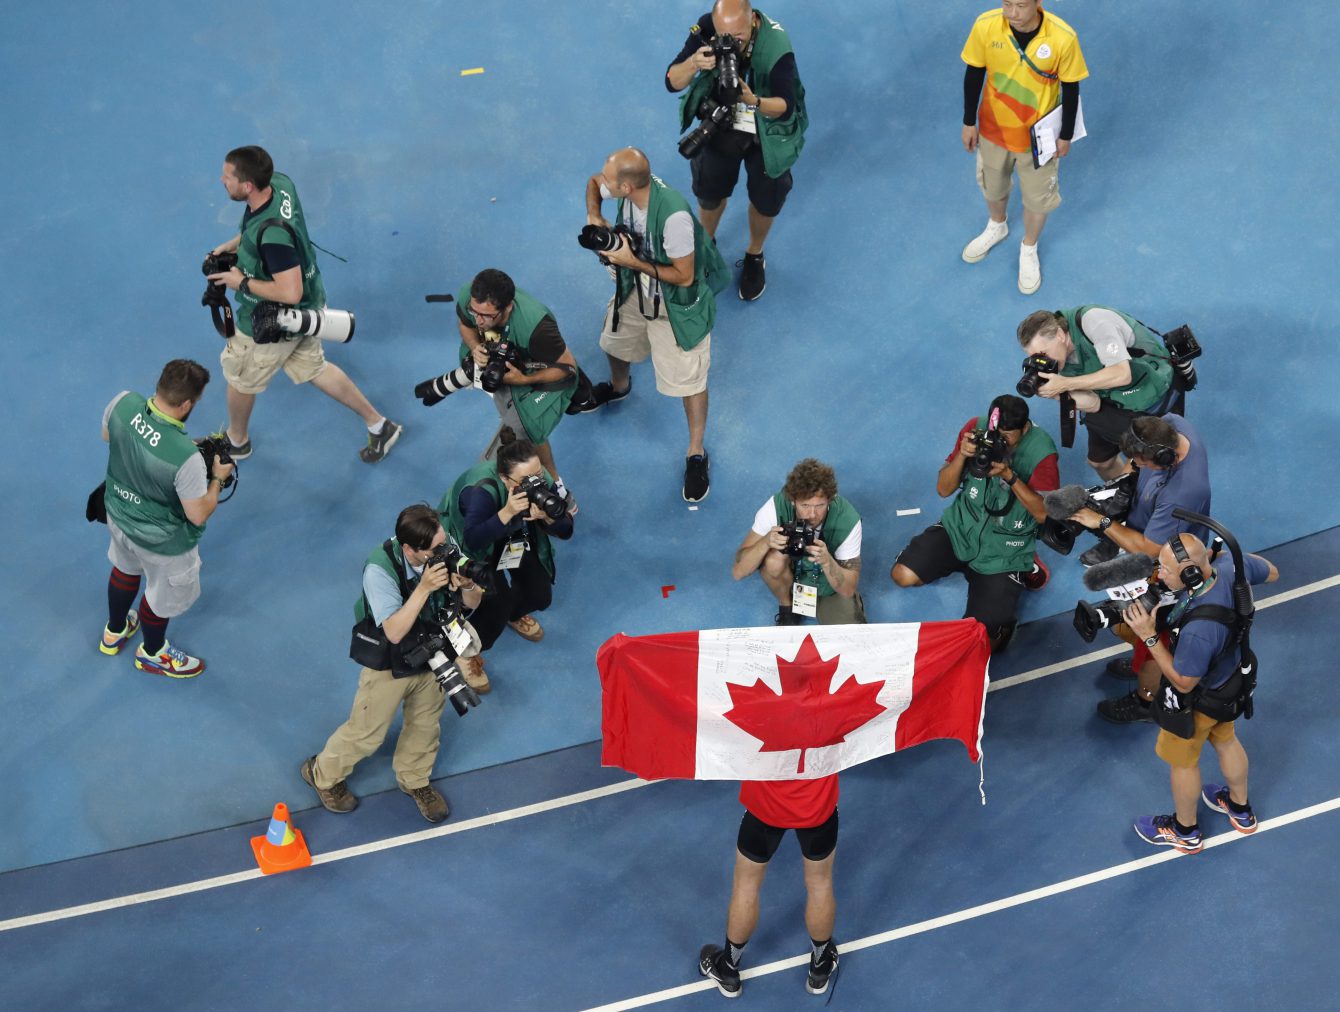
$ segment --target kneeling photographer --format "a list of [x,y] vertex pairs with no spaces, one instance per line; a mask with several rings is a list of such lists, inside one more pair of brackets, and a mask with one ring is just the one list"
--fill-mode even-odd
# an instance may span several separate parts
[[[572,404],[581,374],[550,309],[526,292],[518,289],[510,276],[498,269],[485,269],[459,291],[456,300],[458,329],[460,334],[459,368],[416,385],[414,392],[426,407],[435,405],[459,389],[477,385],[492,397],[503,425],[523,433],[534,444],[544,467],[559,479],[548,439]],[[495,435],[482,456],[488,460],[496,453],[499,437]]]
[[512,428],[503,427],[495,461],[482,461],[459,476],[438,506],[439,515],[464,552],[492,573],[492,585],[472,617],[483,651],[490,649],[506,626],[532,643],[542,639],[544,630],[532,614],[549,608],[556,571],[551,538],[570,539],[575,527],[567,498],[555,489],[552,476],[542,467],[535,444],[517,437]]
[[1056,445],[1048,433],[1030,421],[1027,403],[1015,395],[1000,395],[992,401],[986,416],[970,419],[960,431],[957,444],[938,473],[936,491],[943,498],[958,493],[939,521],[915,537],[899,555],[889,575],[897,586],[907,588],[930,583],[960,571],[969,585],[964,618],[975,618],[985,626],[993,653],[1004,650],[1014,634],[1018,601],[1021,591],[1041,589],[1050,573],[1035,554],[1037,530],[1047,516],[1040,493],[1054,491],[1059,481]]
[[801,617],[815,617],[820,624],[861,624],[867,622],[858,586],[861,568],[862,523],[858,512],[839,494],[834,469],[814,458],[807,458],[794,465],[783,488],[763,504],[733,561],[732,574],[737,581],[757,571],[779,604],[775,622],[780,625],[799,625]]
[[326,809],[340,814],[354,810],[359,802],[344,782],[360,761],[379,749],[399,708],[404,720],[392,761],[400,791],[412,797],[425,820],[436,824],[449,815],[448,802],[429,784],[440,741],[440,718],[448,698],[459,716],[478,703],[477,692],[487,692],[488,686],[465,676],[476,668],[479,641],[465,615],[483,599],[481,589],[473,582],[432,507],[422,502],[401,510],[393,536],[371,551],[363,568],[362,594],[357,602],[349,657],[363,665],[349,719],[331,735],[321,752],[301,764],[300,773]]
[[1182,395],[1195,386],[1195,369],[1190,363],[1201,351],[1189,328],[1179,327],[1160,340],[1156,333],[1127,313],[1092,305],[1057,311],[1039,311],[1031,314],[1018,325],[1017,339],[1028,355],[1017,391],[1023,395],[1062,399],[1063,445],[1069,446],[1071,437],[1065,429],[1070,405],[1083,414],[1083,423],[1088,431],[1088,462],[1105,481],[1114,477],[1123,469],[1118,454],[1120,438],[1136,417],[1180,410]]
[[[1125,621],[1146,646],[1160,682],[1154,720],[1161,726],[1155,752],[1170,766],[1174,813],[1142,817],[1135,822],[1136,832],[1149,843],[1191,853],[1201,850],[1203,838],[1197,819],[1198,801],[1227,816],[1234,831],[1250,834],[1258,824],[1248,799],[1248,758],[1234,731],[1237,716],[1252,717],[1251,693],[1256,683],[1256,658],[1251,652],[1248,635],[1254,609],[1250,586],[1277,580],[1276,566],[1260,556],[1242,554],[1229,532],[1209,521],[1229,547],[1231,557],[1212,560],[1202,540],[1190,534],[1174,535],[1158,554],[1158,578],[1170,592],[1186,596],[1172,606],[1164,636],[1159,634],[1154,614],[1138,600],[1126,607]],[[1226,784],[1202,784],[1198,758],[1207,740],[1214,747]]]

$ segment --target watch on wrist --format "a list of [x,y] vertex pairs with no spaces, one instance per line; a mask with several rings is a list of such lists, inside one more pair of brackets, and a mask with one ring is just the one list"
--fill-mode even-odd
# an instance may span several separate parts
[[250,282],[251,278],[244,276],[239,285],[238,290],[241,294],[250,295]]
[[1111,517],[1107,516],[1103,516],[1100,520],[1097,529],[1101,532],[1107,531],[1111,526],[1113,522]]
[[1146,647],[1151,649],[1159,643],[1159,635],[1156,633],[1143,639],[1143,642]]
[[1010,477],[1008,479],[1004,479],[1007,486],[1013,486],[1018,480],[1018,475],[1012,472]]

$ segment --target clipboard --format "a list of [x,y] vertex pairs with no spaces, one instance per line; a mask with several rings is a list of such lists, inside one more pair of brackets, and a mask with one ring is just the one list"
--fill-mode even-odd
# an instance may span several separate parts
[[[1041,168],[1056,156],[1056,141],[1061,127],[1062,115],[1060,103],[1029,128],[1031,150],[1035,168]],[[1083,100],[1081,95],[1077,110],[1074,131],[1071,142],[1079,140],[1086,136],[1083,115]]]

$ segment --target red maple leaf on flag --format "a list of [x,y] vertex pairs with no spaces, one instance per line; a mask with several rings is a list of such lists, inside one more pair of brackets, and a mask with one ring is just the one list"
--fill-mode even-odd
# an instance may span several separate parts
[[807,635],[792,661],[776,656],[782,691],[779,695],[760,679],[750,686],[727,684],[734,707],[723,715],[737,726],[763,743],[762,752],[800,750],[797,773],[805,772],[805,750],[841,743],[847,734],[864,725],[887,708],[875,700],[883,682],[863,684],[850,677],[830,694],[828,687],[839,662],[840,654],[828,660],[821,658],[811,636]]

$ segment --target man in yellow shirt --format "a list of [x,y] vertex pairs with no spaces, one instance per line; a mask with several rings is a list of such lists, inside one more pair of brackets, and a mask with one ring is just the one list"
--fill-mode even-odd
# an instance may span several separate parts
[[[969,152],[975,152],[977,180],[987,204],[990,219],[985,230],[966,245],[961,255],[967,263],[977,263],[1008,234],[1006,211],[1014,172],[1018,174],[1024,210],[1024,235],[1020,248],[1018,286],[1025,295],[1038,290],[1042,279],[1036,244],[1049,214],[1060,204],[1057,162],[1069,152],[1079,106],[1079,82],[1089,74],[1074,30],[1064,20],[1043,11],[1041,0],[1003,0],[1001,9],[988,11],[977,17],[960,57],[965,61],[963,146]],[[1056,156],[1041,168],[1034,168],[1029,129],[1060,104],[1063,120],[1058,134]]]

